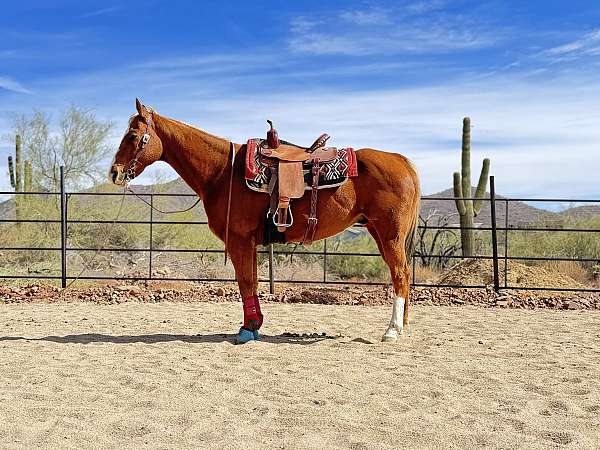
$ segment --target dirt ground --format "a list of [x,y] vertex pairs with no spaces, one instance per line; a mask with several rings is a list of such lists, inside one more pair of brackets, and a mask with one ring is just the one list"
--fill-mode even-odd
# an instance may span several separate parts
[[390,307],[268,303],[263,341],[240,346],[232,345],[232,333],[239,327],[240,303],[139,303],[103,304],[74,302],[49,304],[29,303],[0,304],[0,440],[2,448],[401,448],[600,448],[600,312],[593,310],[504,309],[468,306],[454,307],[417,305],[413,309],[413,334],[396,344],[379,343],[390,313]]

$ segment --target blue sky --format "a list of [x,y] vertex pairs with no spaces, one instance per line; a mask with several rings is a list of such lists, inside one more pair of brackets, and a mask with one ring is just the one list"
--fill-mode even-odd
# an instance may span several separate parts
[[[283,138],[306,143],[322,132],[331,133],[333,145],[376,148],[403,153],[417,162],[425,194],[451,186],[452,171],[458,170],[461,118],[469,114],[473,124],[473,170],[478,172],[481,159],[490,156],[499,192],[506,195],[600,198],[598,175],[600,136],[600,3],[593,1],[463,1],[459,0],[286,2],[266,1],[148,1],[138,2],[55,0],[51,2],[23,0],[5,4],[0,19],[0,137],[9,132],[8,113],[39,109],[55,114],[71,103],[94,110],[98,116],[116,122],[112,143],[118,143],[137,96],[163,113],[240,142],[264,133],[267,118],[274,120]],[[175,176],[164,164],[146,174],[144,181]],[[6,156],[12,147],[9,141],[0,142],[0,172],[6,173]],[[6,176],[1,178],[0,190],[8,189]]]

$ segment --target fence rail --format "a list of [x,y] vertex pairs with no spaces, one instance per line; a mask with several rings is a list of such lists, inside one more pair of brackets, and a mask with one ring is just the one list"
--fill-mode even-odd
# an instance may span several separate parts
[[[42,219],[0,218],[0,223],[60,224],[60,245],[47,247],[8,246],[0,247],[1,251],[26,251],[39,250],[60,252],[60,275],[29,274],[25,275],[12,275],[0,274],[0,279],[31,279],[60,280],[62,287],[66,287],[69,280],[79,279],[85,280],[202,281],[235,281],[235,278],[188,278],[153,275],[153,255],[160,253],[196,253],[207,254],[222,253],[223,249],[162,248],[154,245],[154,228],[158,225],[207,225],[208,221],[196,220],[189,221],[169,220],[156,220],[153,211],[154,199],[158,197],[196,197],[192,194],[145,193],[138,195],[149,199],[149,220],[99,219],[95,220],[69,219],[69,199],[78,196],[122,196],[122,193],[80,192],[66,192],[64,174],[61,169],[60,188],[59,192],[0,192],[0,195],[34,195],[59,196],[59,217]],[[600,229],[528,226],[514,226],[509,224],[510,204],[516,202],[551,202],[600,204],[600,200],[579,199],[511,198],[497,198],[495,191],[495,181],[493,175],[490,179],[490,197],[482,200],[490,203],[490,226],[471,227],[480,232],[491,232],[491,255],[472,256],[429,254],[418,254],[418,258],[480,259],[492,261],[493,288],[497,291],[519,289],[549,291],[600,292],[600,288],[570,288],[546,286],[516,286],[508,283],[508,261],[553,261],[600,264],[600,259],[592,257],[572,258],[560,256],[510,256],[509,251],[509,232],[600,233]],[[272,244],[258,253],[268,255],[268,278],[260,278],[259,282],[268,282],[272,293],[276,283],[306,283],[369,285],[387,285],[387,282],[366,280],[362,281],[336,280],[328,276],[328,257],[379,257],[378,253],[328,251],[328,239],[324,239],[322,251],[298,249],[290,250],[275,250]],[[117,252],[142,252],[150,254],[148,276],[115,276],[69,275],[67,256],[72,251]],[[149,246],[140,248],[72,246],[68,245],[69,225],[80,224],[114,224],[146,225],[149,230]],[[323,269],[322,278],[318,280],[289,280],[277,279],[274,260],[277,255],[290,256],[312,255],[323,257]],[[416,279],[416,258],[412,260],[412,280],[414,286],[484,288],[486,284],[468,285],[456,285],[440,283],[419,283]],[[461,230],[459,225],[432,225],[419,225],[419,230]],[[422,201],[454,201],[454,197],[423,197]],[[504,226],[498,226],[498,211],[504,212]],[[503,234],[502,246],[504,251],[500,252],[499,234]],[[501,282],[501,260],[504,264],[503,270],[504,282]]]

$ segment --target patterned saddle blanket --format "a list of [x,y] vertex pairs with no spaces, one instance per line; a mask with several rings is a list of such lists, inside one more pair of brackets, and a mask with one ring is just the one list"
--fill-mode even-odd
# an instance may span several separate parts
[[[261,154],[259,149],[264,141],[261,139],[249,139],[247,146],[245,173],[245,178],[247,186],[253,191],[271,194],[273,191],[273,186],[271,182],[273,173],[277,170],[278,161]],[[353,148],[345,148],[343,149],[337,149],[337,155],[333,160],[319,163],[320,167],[318,185],[318,189],[334,188],[344,184],[349,178],[358,176],[357,162],[355,152]],[[305,191],[311,190],[313,185],[313,173],[312,169],[313,165],[312,161],[307,161],[302,163]]]

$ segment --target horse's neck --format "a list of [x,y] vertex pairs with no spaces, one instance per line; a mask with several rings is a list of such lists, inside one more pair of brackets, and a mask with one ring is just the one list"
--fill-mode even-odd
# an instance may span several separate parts
[[229,141],[177,121],[160,116],[155,113],[154,119],[156,131],[163,144],[163,158],[182,178],[202,198],[214,188],[224,177],[228,169],[229,148]]

